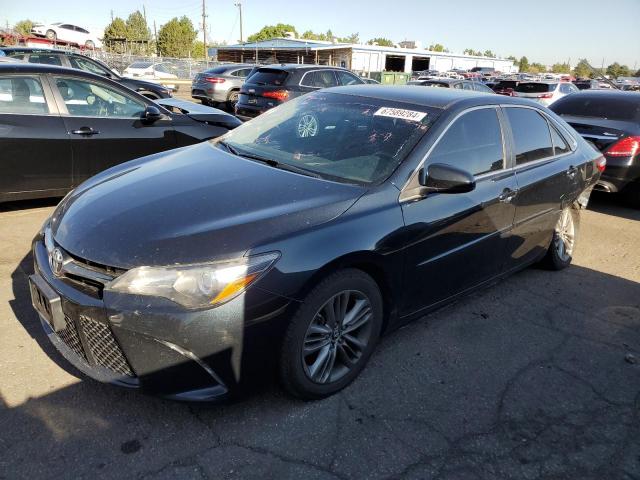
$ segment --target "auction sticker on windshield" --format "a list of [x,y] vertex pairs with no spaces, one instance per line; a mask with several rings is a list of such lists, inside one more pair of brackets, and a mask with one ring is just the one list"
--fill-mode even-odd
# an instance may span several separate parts
[[427,114],[426,112],[422,112],[396,108],[386,107],[382,107],[375,112],[373,116],[382,116],[386,117],[402,119],[411,121],[420,122]]

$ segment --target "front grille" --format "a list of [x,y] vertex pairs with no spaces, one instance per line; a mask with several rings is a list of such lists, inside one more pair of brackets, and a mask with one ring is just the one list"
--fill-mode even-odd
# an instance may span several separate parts
[[83,349],[82,344],[77,331],[75,324],[71,318],[65,315],[66,327],[62,330],[56,333],[60,340],[70,348],[74,353],[80,357],[86,362],[87,360],[85,353]]
[[103,323],[97,322],[80,314],[79,320],[82,329],[93,357],[98,365],[127,376],[133,377],[135,376],[124,355],[121,349],[117,343],[109,327]]

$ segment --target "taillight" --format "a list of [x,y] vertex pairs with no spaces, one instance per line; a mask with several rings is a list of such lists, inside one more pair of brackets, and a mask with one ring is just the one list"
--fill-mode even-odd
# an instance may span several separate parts
[[216,84],[220,84],[225,82],[225,80],[224,78],[216,77],[206,77],[203,79],[207,82]]
[[553,93],[544,93],[546,94],[539,95],[537,98],[545,99],[549,99],[553,97]]
[[606,167],[606,160],[604,157],[600,157],[595,163],[596,163],[596,168],[597,168],[599,172],[604,172],[604,171]]
[[275,99],[279,101],[284,101],[288,99],[289,95],[288,91],[284,90],[278,90],[276,91],[271,91],[263,92],[262,95],[264,97],[271,98]]
[[604,154],[608,156],[618,157],[635,156],[640,150],[640,136],[631,136],[622,139],[611,146]]

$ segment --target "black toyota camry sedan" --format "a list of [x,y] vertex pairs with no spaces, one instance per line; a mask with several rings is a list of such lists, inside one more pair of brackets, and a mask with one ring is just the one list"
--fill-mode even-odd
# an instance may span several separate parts
[[580,213],[604,165],[602,156],[561,119],[542,106],[520,99],[453,90],[361,85],[322,90],[285,103],[216,140],[132,161],[101,173],[75,189],[60,204],[32,243],[36,271],[30,278],[33,304],[51,341],[70,362],[90,377],[178,399],[213,400],[255,380],[270,365],[276,365],[284,388],[295,395],[309,400],[333,394],[346,386],[363,370],[381,335],[456,298],[538,261],[558,270],[569,265],[576,245]]
[[83,71],[47,65],[39,65],[18,62],[0,64],[0,202],[33,198],[63,196],[72,188],[99,172],[115,165],[141,156],[195,143],[222,135],[241,123],[236,117],[211,107],[208,113],[190,102],[181,109],[180,101],[171,98],[157,100],[166,103],[165,107],[109,79]]

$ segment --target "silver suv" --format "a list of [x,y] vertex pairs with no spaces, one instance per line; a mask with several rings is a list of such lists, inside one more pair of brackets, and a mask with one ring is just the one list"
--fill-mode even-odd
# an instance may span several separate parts
[[192,83],[192,97],[199,100],[206,105],[214,105],[220,103],[226,103],[228,108],[232,110],[237,102],[240,88],[255,65],[243,64],[229,64],[227,65],[220,65],[200,73],[196,75]]

